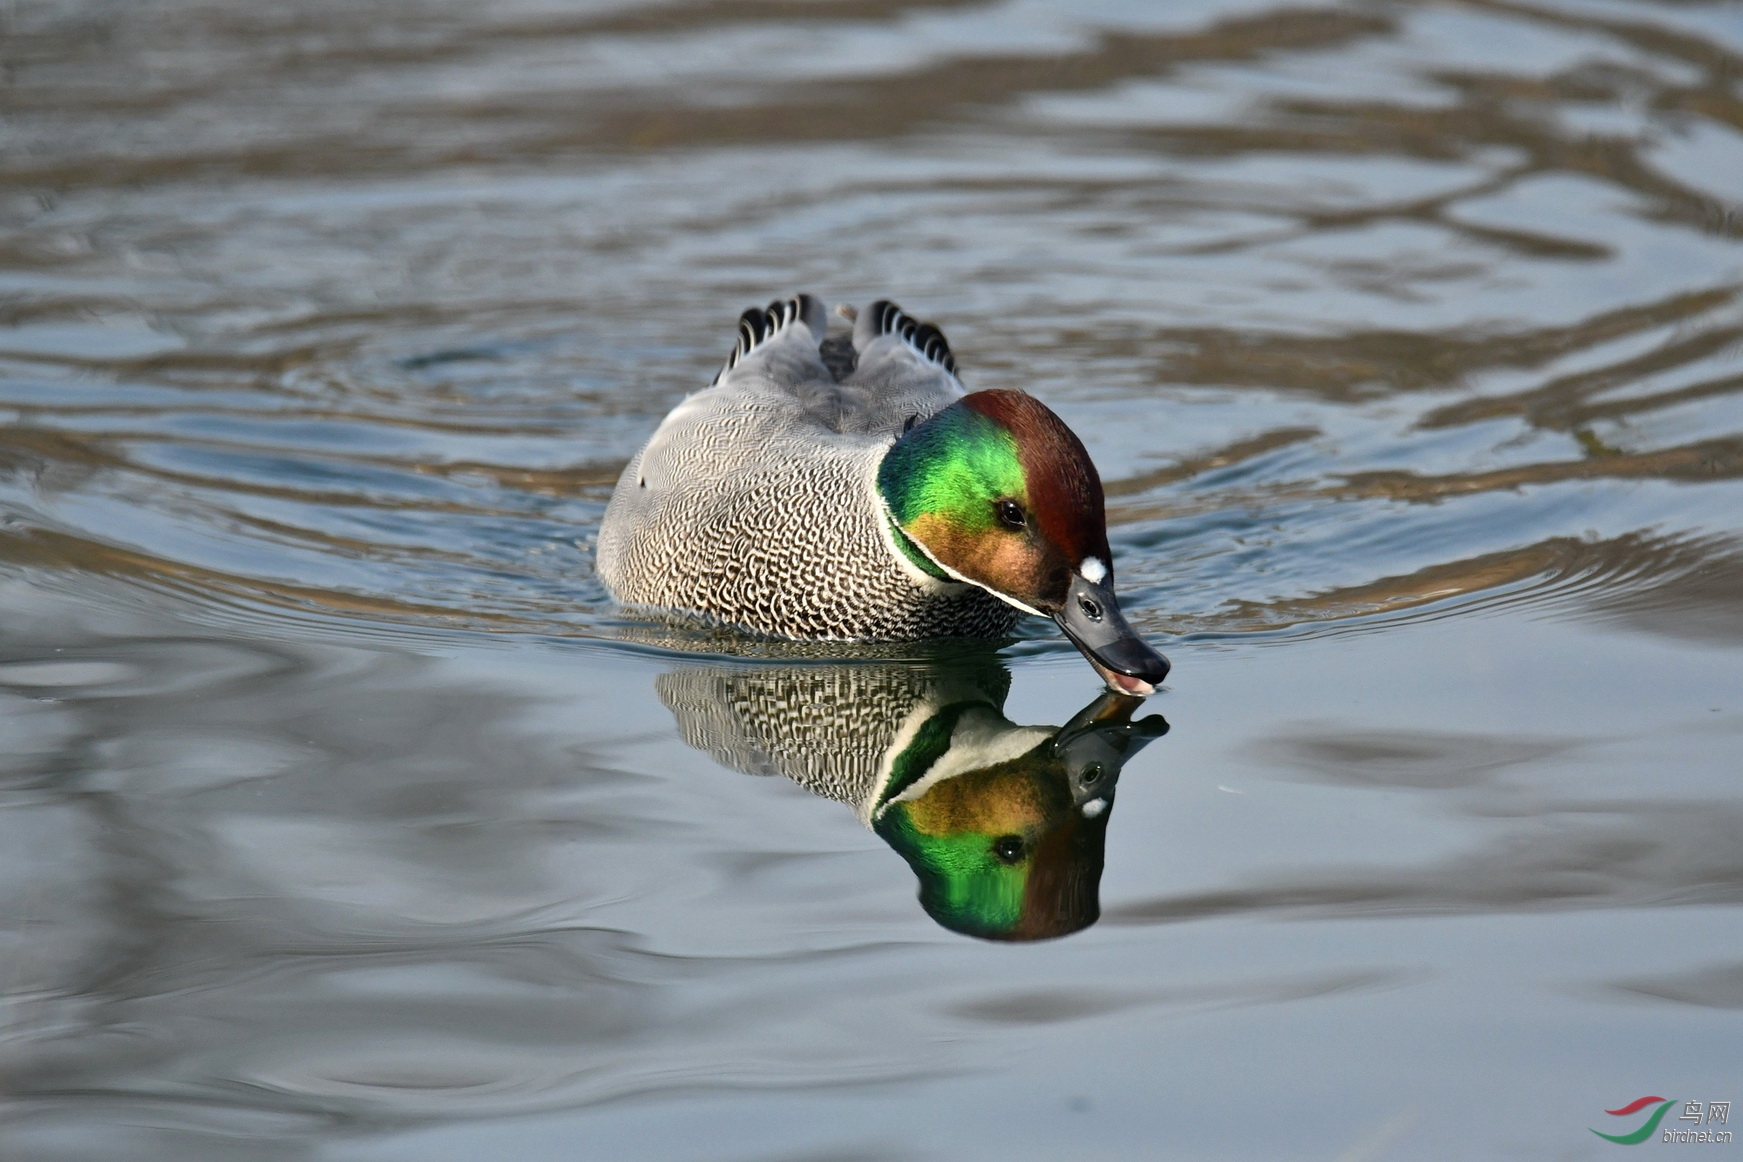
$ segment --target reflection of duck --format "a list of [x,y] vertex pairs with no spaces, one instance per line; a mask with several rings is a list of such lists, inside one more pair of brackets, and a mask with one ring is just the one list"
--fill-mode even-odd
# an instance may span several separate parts
[[755,774],[782,774],[817,794],[848,804],[871,829],[907,860],[919,879],[921,905],[943,926],[989,939],[1030,940],[1067,935],[1098,919],[1104,836],[1122,762],[1169,728],[1159,715],[1131,721],[1140,700],[1104,693],[1062,728],[1016,725],[1001,713],[1010,675],[995,659],[983,658],[960,663],[773,667],[761,669],[693,668],[661,675],[656,686],[686,742],[735,769]]

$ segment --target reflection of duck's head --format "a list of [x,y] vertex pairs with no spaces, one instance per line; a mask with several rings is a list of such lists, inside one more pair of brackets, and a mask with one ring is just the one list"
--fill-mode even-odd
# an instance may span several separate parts
[[663,675],[657,685],[686,739],[728,765],[754,774],[781,773],[817,793],[843,801],[909,863],[919,880],[921,905],[941,925],[973,936],[999,940],[1034,940],[1066,935],[1096,922],[1105,834],[1122,761],[1168,728],[1159,715],[1132,722],[1139,700],[1105,693],[1062,728],[1018,726],[1001,713],[1010,676],[990,657],[979,664],[789,667],[750,670],[694,669]]
[[1114,788],[1123,759],[1166,730],[1166,722],[1155,716],[1134,725],[1129,719],[1139,700],[1103,695],[1061,731],[1044,733],[1006,723],[996,737],[1040,741],[1018,756],[961,770],[977,748],[973,730],[962,745],[970,752],[949,765],[957,770],[937,779],[915,779],[907,789],[891,794],[873,816],[873,830],[906,859],[920,880],[921,904],[934,919],[951,929],[982,938],[1023,941],[1063,936],[1091,925],[1099,916],[1099,883],[1103,867],[1105,835]]
[[[1086,819],[1075,806],[1058,764],[1033,752],[1031,756],[941,781],[916,798],[889,803],[873,824],[877,834],[906,859],[920,880],[920,903],[935,920],[954,930],[985,938],[1025,940],[1064,935],[1092,924],[1099,916],[1098,894],[1107,812]],[[1045,742],[1035,750],[1043,753],[1051,747]]]

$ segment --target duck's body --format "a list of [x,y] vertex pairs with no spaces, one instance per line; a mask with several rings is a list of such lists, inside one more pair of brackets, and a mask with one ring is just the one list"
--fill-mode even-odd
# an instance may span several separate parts
[[877,490],[878,467],[903,430],[962,399],[965,390],[949,368],[909,344],[897,330],[880,330],[873,310],[855,330],[854,366],[839,381],[821,356],[827,321],[816,300],[801,295],[795,312],[770,317],[767,335],[742,342],[737,357],[712,386],[687,398],[672,411],[624,471],[611,500],[599,535],[598,572],[615,596],[625,604],[791,638],[896,641],[948,636],[998,637],[1009,633],[1022,612],[976,585],[931,576],[903,553]]
[[598,574],[619,601],[631,607],[789,638],[903,641],[937,636],[1007,636],[1023,613],[1054,617],[1117,692],[1148,694],[1169,666],[1126,626],[1114,597],[1100,482],[1081,443],[1046,406],[1019,391],[964,392],[943,334],[882,301],[857,314],[852,337],[829,338],[825,311],[810,295],[744,312],[737,346],[714,384],[677,405],[622,474],[601,525],[597,559]]

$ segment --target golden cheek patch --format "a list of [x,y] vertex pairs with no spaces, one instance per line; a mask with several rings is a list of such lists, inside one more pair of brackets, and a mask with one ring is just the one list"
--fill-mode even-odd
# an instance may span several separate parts
[[1044,573],[1044,554],[1025,537],[1000,530],[966,530],[937,513],[926,513],[916,518],[904,530],[916,541],[924,546],[934,559],[960,576],[998,591],[1026,600],[1038,592]]
[[[1036,769],[1022,765],[1009,765],[947,779],[932,787],[926,794],[905,804],[909,819],[920,833],[937,836],[973,832],[987,834],[1025,833],[1044,826],[1063,809],[1053,784],[1061,770],[1053,763]],[[1068,797],[1062,806],[1069,807]]]

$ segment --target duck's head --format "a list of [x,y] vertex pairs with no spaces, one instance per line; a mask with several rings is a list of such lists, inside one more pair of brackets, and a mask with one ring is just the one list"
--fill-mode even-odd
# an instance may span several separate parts
[[1169,672],[1169,663],[1132,630],[1119,610],[1106,531],[1104,499],[1099,476],[1080,440],[1050,409],[1024,392],[993,390],[971,394],[904,433],[882,459],[877,484],[904,549],[917,566],[937,576],[975,584],[1023,611],[1053,618],[1116,693],[1150,695]]

